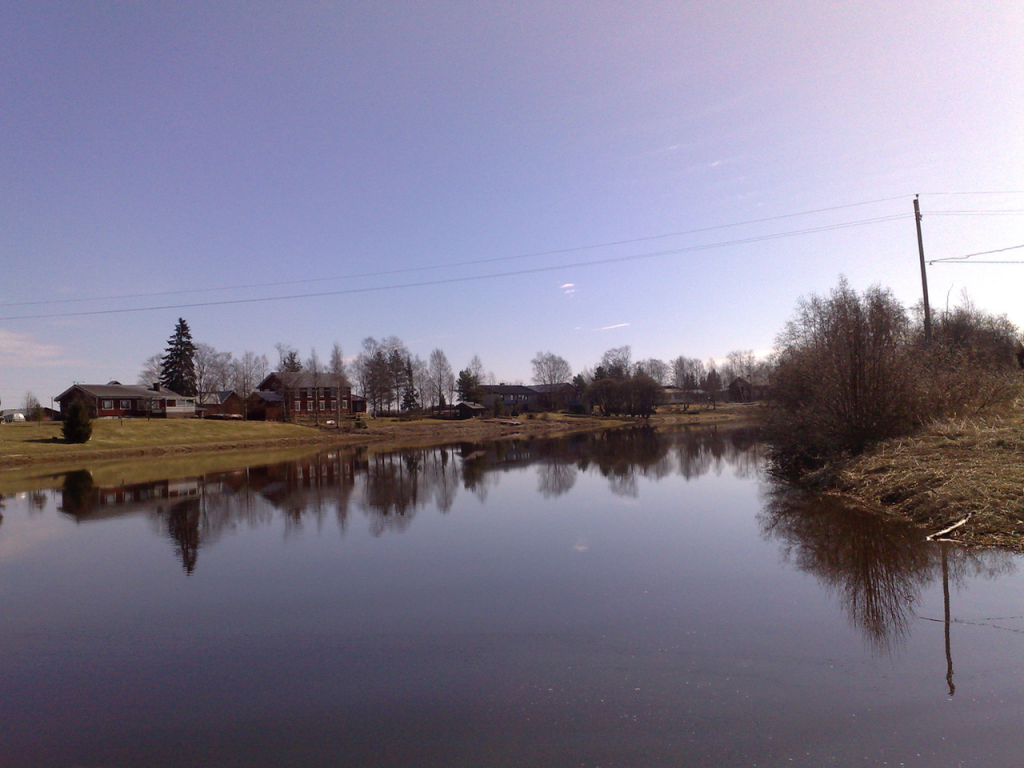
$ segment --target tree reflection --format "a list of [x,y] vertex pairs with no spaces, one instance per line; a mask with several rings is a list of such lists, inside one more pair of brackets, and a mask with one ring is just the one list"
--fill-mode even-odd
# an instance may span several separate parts
[[64,477],[61,490],[61,501],[60,510],[80,519],[89,515],[98,508],[99,496],[99,491],[94,484],[92,474],[86,470],[75,470],[67,473]]
[[759,520],[765,538],[783,542],[783,555],[800,569],[815,575],[836,595],[852,622],[862,630],[870,645],[878,652],[889,652],[907,638],[913,606],[919,601],[922,589],[934,575],[933,548],[926,543],[920,529],[905,523],[889,520],[831,496],[814,497],[794,491],[779,490],[770,495]]
[[906,640],[925,586],[942,578],[945,601],[947,672],[950,694],[954,690],[949,640],[949,584],[964,586],[969,576],[992,578],[1015,570],[1015,560],[1006,553],[991,551],[948,550],[927,541],[920,529],[902,521],[893,520],[831,495],[817,496],[777,486],[769,490],[759,521],[764,538],[781,542],[784,559],[820,579],[837,597],[852,623],[860,629],[875,652],[890,653]]
[[187,499],[174,504],[167,510],[166,517],[167,532],[175,545],[175,550],[187,574],[193,574],[197,563],[200,544],[200,530],[201,504],[199,499]]
[[581,474],[593,471],[606,479],[613,494],[638,496],[640,479],[655,480],[674,473],[689,479],[732,465],[739,472],[750,472],[761,459],[753,430],[699,429],[663,434],[650,426],[549,438],[526,437],[482,443],[467,443],[371,454],[364,449],[320,452],[297,460],[179,479],[115,486],[97,485],[88,471],[69,472],[63,477],[61,511],[81,521],[131,514],[150,514],[154,527],[173,541],[175,552],[188,574],[196,570],[200,549],[216,541],[223,533],[282,520],[285,537],[298,536],[310,523],[320,530],[332,513],[343,536],[348,528],[350,508],[358,509],[367,517],[372,535],[406,531],[421,508],[432,507],[443,513],[453,507],[460,491],[467,490],[483,501],[504,473],[536,467],[538,492],[548,500],[571,494]]
[[572,489],[576,482],[578,471],[577,467],[571,464],[555,460],[541,464],[538,468],[538,490],[545,499],[557,498],[567,493]]

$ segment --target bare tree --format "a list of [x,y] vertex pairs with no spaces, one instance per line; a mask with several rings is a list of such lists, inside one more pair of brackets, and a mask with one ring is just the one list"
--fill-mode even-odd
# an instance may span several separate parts
[[386,337],[380,344],[386,358],[384,375],[386,380],[385,385],[388,390],[386,396],[389,411],[393,403],[400,406],[404,390],[409,386],[408,377],[408,363],[410,356],[408,351],[403,342],[397,336]]
[[701,384],[707,373],[704,363],[700,359],[680,356],[672,361],[672,380],[674,385],[684,390],[691,391],[699,389]]
[[570,381],[572,374],[570,365],[565,359],[550,352],[539,352],[531,362],[534,372],[533,381],[538,384],[550,386]]
[[211,393],[225,389],[229,378],[229,372],[232,356],[231,352],[219,352],[210,345],[204,343],[196,344],[194,360],[198,396],[201,400]]
[[735,350],[728,353],[726,360],[726,364],[723,368],[723,381],[728,384],[737,377],[741,377],[750,382],[753,377],[757,362],[756,358],[751,350]]
[[160,380],[163,362],[163,354],[157,353],[147,358],[144,362],[137,379],[139,384],[151,387]]
[[669,383],[671,379],[671,370],[670,366],[660,359],[652,358],[635,363],[633,374],[636,375],[644,375],[652,379],[659,384],[663,386]]
[[269,371],[269,363],[265,355],[257,355],[252,351],[248,350],[231,364],[231,381],[232,387],[243,401],[244,407],[244,416],[247,416],[247,399],[256,387],[267,375]]
[[319,425],[320,401],[320,389],[324,370],[315,348],[311,348],[311,352],[310,356],[305,363],[305,367],[311,378],[312,388],[310,395],[312,401],[314,416],[314,421],[317,426]]
[[455,377],[451,366],[444,352],[440,348],[436,348],[430,353],[429,366],[430,388],[438,406],[443,406],[451,401],[455,387]]
[[435,404],[434,397],[432,390],[430,372],[427,362],[417,355],[411,358],[410,364],[412,375],[412,384],[416,391],[420,397],[420,405],[424,408],[428,408]]
[[23,404],[24,415],[27,420],[41,422],[43,418],[43,414],[42,407],[40,403],[33,393],[29,391],[25,393]]
[[336,390],[335,394],[336,410],[336,422],[340,423],[342,399],[342,390],[349,386],[347,374],[347,368],[341,346],[338,342],[335,342],[332,348],[331,354],[327,369],[332,378],[332,383]]
[[607,350],[604,354],[595,372],[595,379],[609,378],[619,381],[623,381],[631,376],[632,372],[631,357],[631,348],[628,344],[620,347]]
[[565,359],[550,352],[539,352],[531,362],[534,370],[533,381],[546,389],[542,395],[543,407],[550,408],[564,407],[563,397],[557,390],[559,384],[569,383],[572,375],[571,368]]

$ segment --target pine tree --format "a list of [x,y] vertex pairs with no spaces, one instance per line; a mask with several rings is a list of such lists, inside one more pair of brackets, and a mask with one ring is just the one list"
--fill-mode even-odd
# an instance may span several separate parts
[[197,395],[197,382],[194,364],[195,348],[187,322],[183,318],[179,318],[174,334],[169,340],[166,352],[162,359],[162,363],[160,381],[161,385],[178,394],[193,397]]
[[70,443],[85,443],[90,439],[92,431],[92,425],[86,408],[81,401],[75,400],[70,406],[62,428],[62,433],[65,440]]

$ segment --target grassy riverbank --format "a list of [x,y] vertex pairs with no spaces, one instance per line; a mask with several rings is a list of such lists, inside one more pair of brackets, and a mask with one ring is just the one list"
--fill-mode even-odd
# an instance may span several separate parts
[[991,546],[1024,552],[1024,410],[1018,407],[1007,415],[982,421],[958,420],[938,423],[912,437],[888,440],[860,456],[812,474],[807,479],[810,484],[829,489],[919,525],[934,536],[972,546]]
[[[75,468],[100,468],[139,482],[170,470],[177,476],[201,473],[213,465],[220,469],[282,458],[321,446],[381,451],[451,442],[499,439],[531,434],[548,435],[619,427],[647,422],[625,418],[582,417],[551,413],[519,418],[454,421],[384,418],[364,420],[365,428],[354,428],[351,422],[339,430],[279,423],[188,420],[95,420],[92,440],[82,446],[62,442],[59,423],[0,425],[0,494],[35,484],[27,481]],[[650,420],[651,425],[673,428],[733,422],[750,419],[750,406],[724,406],[715,410],[683,412],[670,408]]]

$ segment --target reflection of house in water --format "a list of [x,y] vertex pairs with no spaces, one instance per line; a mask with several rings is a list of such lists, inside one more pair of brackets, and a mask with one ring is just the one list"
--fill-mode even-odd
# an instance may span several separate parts
[[90,472],[83,470],[66,473],[61,491],[62,499],[60,510],[75,518],[78,523],[134,514],[162,513],[167,506],[185,499],[198,497],[200,490],[199,479],[167,480],[117,486],[95,486]]
[[283,515],[286,535],[300,530],[309,519],[319,527],[332,512],[343,534],[347,530],[349,509],[353,505],[367,515],[373,535],[406,530],[421,507],[432,506],[442,513],[451,509],[460,490],[468,490],[482,501],[503,473],[537,466],[537,489],[546,499],[562,496],[573,488],[580,473],[595,469],[608,480],[616,494],[637,494],[637,477],[658,478],[674,472],[690,478],[756,453],[753,436],[738,437],[735,430],[693,430],[689,432],[663,434],[643,427],[551,438],[527,438],[437,446],[385,453],[327,451],[291,461],[189,478],[99,487],[87,471],[69,472],[63,479],[61,511],[82,522],[128,515],[149,515],[159,529],[173,540],[178,555],[188,573],[195,569],[199,549],[236,527],[269,524],[279,512]]
[[249,491],[265,499],[275,508],[284,512],[290,526],[300,526],[302,517],[310,511],[321,522],[327,506],[334,506],[336,514],[343,531],[347,523],[348,501],[354,487],[358,461],[354,455],[340,452],[318,454],[290,462],[249,468],[247,478]]

